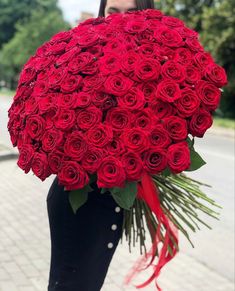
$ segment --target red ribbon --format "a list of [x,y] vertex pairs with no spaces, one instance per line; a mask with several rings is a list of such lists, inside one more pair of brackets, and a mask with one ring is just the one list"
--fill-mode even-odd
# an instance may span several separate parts
[[[145,172],[140,183],[138,183],[138,198],[144,200],[155,215],[157,219],[158,223],[157,231],[151,249],[145,256],[145,257],[140,259],[133,268],[130,274],[125,278],[125,283],[128,284],[134,276],[142,270],[147,268],[150,266],[154,266],[154,271],[150,278],[142,284],[136,286],[137,289],[146,287],[148,285],[155,279],[157,290],[161,291],[162,290],[157,283],[157,279],[163,266],[171,260],[175,256],[178,251],[178,230],[176,227],[168,218],[164,213],[161,207],[159,197],[159,193],[157,188],[150,175]],[[153,263],[157,250],[159,255],[158,263],[155,266]],[[162,224],[165,229],[165,236],[162,240],[161,230]],[[143,269],[143,265],[149,260],[150,257],[151,259],[150,263]],[[163,245],[160,251],[158,249],[159,245],[162,241]],[[172,255],[168,252],[168,245],[171,249]]]

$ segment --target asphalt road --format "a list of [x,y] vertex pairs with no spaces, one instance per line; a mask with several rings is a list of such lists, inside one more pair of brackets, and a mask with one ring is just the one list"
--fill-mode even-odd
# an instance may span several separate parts
[[[212,188],[204,188],[205,192],[220,205],[223,206],[221,210],[217,209],[220,213],[220,219],[219,221],[209,217],[204,217],[207,222],[212,228],[212,231],[204,226],[195,234],[191,232],[191,238],[196,248],[192,248],[185,238],[181,235],[181,250],[220,274],[226,277],[230,280],[234,280],[234,199],[235,193],[234,188],[234,167],[234,150],[235,148],[233,136],[228,137],[217,134],[213,134],[208,132],[203,139],[196,139],[195,148],[202,156],[206,160],[207,164],[197,171],[189,174],[193,177],[212,186]],[[7,113],[11,103],[11,98],[7,97],[0,97],[0,144],[12,147],[6,125],[8,120]]]

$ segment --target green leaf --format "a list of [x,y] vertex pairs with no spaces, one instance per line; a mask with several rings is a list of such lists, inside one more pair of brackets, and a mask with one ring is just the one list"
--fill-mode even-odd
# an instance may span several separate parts
[[194,136],[191,141],[190,137],[187,137],[186,142],[188,143],[189,149],[193,148],[195,140],[194,141]]
[[109,188],[101,188],[101,194],[103,194],[110,190]]
[[109,189],[114,199],[117,203],[121,207],[128,210],[133,206],[137,193],[137,182],[127,182],[125,187],[124,188],[114,187]]
[[97,181],[97,175],[96,174],[92,174],[90,177],[89,184],[93,183],[93,182]]
[[166,177],[171,175],[171,172],[169,168],[168,167],[162,172],[162,176]]
[[190,169],[184,170],[187,171],[194,171],[200,168],[207,163],[203,160],[203,158],[193,149],[195,148],[191,148],[190,151],[191,160],[191,164],[189,168]]
[[69,201],[75,215],[77,210],[77,209],[81,207],[87,201],[88,197],[88,193],[92,191],[92,188],[88,185],[87,184],[84,188],[75,190],[69,192]]

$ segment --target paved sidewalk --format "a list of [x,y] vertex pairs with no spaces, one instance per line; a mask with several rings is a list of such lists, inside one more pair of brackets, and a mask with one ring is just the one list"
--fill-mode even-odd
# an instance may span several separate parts
[[[53,178],[52,177],[43,182],[31,174],[25,174],[20,170],[16,164],[16,160],[10,160],[0,161],[0,199],[1,203],[0,210],[0,291],[46,291],[49,270],[50,256],[50,251],[49,228],[46,207],[46,196]],[[167,265],[160,275],[159,283],[164,291],[234,291],[234,286],[233,282],[201,263],[191,256],[186,254],[183,248],[175,259]],[[129,291],[137,289],[130,286],[123,286],[122,283],[128,271],[139,256],[138,251],[138,246],[130,255],[126,244],[120,244],[115,254],[111,265],[102,291]],[[153,285],[142,290],[150,291],[157,290]],[[142,274],[138,280],[133,281],[138,283],[143,281]]]

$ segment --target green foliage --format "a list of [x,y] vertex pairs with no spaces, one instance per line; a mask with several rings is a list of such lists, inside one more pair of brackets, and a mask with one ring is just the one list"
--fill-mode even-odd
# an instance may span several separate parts
[[124,188],[114,187],[115,188],[110,188],[109,190],[111,193],[114,199],[117,203],[121,207],[128,210],[132,207],[136,197],[137,193],[137,182],[127,182]]
[[28,21],[22,21],[17,23],[16,28],[16,32],[14,36],[8,43],[4,45],[0,54],[0,80],[3,79],[7,81],[11,88],[15,87],[18,77],[18,75],[24,65],[31,55],[33,55],[38,47],[42,45],[45,41],[49,40],[54,34],[60,31],[69,29],[69,25],[65,23],[59,11],[53,11],[46,14],[43,9],[34,11]]
[[235,35],[234,31],[235,27],[235,0],[225,0],[221,1],[217,0],[203,0],[199,1],[187,0],[163,0],[159,1],[156,1],[156,8],[160,9],[165,13],[179,18],[186,22],[188,27],[192,28],[199,32],[201,41],[207,51],[211,53],[217,63],[223,66],[227,72],[229,83],[224,89],[220,107],[224,117],[235,117],[235,100],[234,96],[235,88]]
[[57,6],[57,0],[4,0],[0,0],[0,50],[4,43],[8,42],[14,35],[16,31],[16,24],[19,20],[24,19],[26,20],[30,18],[32,11],[36,11],[39,9],[43,9],[46,14],[49,11],[59,11],[59,8]]
[[81,207],[84,203],[85,204],[88,198],[88,193],[92,191],[92,188],[88,185],[80,189],[74,190],[69,192],[69,201],[75,215],[77,210],[77,209]]

